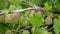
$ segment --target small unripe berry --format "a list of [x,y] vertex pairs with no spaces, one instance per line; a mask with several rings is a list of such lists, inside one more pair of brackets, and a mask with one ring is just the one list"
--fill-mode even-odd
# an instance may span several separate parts
[[12,14],[8,14],[7,16],[6,14],[5,21],[7,23],[11,23],[12,21]]
[[35,30],[34,29],[36,28],[32,27],[34,28],[31,28],[31,33],[33,34]]
[[52,17],[50,16],[48,16],[45,20],[46,25],[50,25],[53,24]]
[[8,32],[7,30],[5,34],[15,34],[15,31],[8,30]]
[[48,32],[48,34],[54,34],[52,32]]
[[20,13],[18,12],[14,12],[12,15],[13,20],[18,20],[20,15]]
[[27,30],[25,30],[21,33],[24,34],[29,34],[31,33]]

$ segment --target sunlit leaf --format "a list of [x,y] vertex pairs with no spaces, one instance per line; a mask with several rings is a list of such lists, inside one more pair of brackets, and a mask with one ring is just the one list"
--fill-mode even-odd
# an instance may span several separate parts
[[42,13],[35,13],[35,15],[34,16],[30,16],[30,19],[31,23],[35,28],[34,34],[37,34],[37,32],[36,32],[39,28],[42,24],[43,26],[44,20],[44,19],[41,14]]
[[42,25],[43,25],[44,19],[40,13],[36,13],[35,16],[30,16],[30,20],[33,25],[33,26],[37,26],[38,27]]
[[8,14],[9,12],[9,10],[8,9],[4,9],[5,14]]
[[45,7],[43,8],[47,11],[52,9],[52,5],[51,7],[47,2],[45,3],[44,4]]
[[9,10],[15,10],[16,8],[16,6],[14,5],[10,5]]
[[60,32],[60,25],[59,27],[60,23],[60,19],[59,16],[57,20],[55,17],[54,22],[54,30],[55,34],[59,34]]

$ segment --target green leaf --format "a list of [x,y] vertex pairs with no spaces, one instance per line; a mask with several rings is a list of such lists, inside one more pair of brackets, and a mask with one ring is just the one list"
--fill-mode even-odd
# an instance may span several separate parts
[[36,13],[35,16],[30,16],[30,20],[33,26],[38,27],[42,25],[43,25],[44,19],[40,13]]
[[0,10],[1,10],[5,8],[5,0],[0,0]]
[[16,6],[14,5],[10,5],[9,10],[15,10],[16,8]]
[[60,19],[59,16],[57,20],[55,17],[54,22],[54,30],[55,34],[59,34],[60,30]]
[[22,9],[22,6],[18,4],[16,4],[16,10]]
[[44,3],[48,0],[37,0],[39,1],[35,0],[28,0],[26,1],[33,3],[31,4],[35,4],[35,5],[43,7],[44,4],[42,3]]
[[45,7],[43,8],[47,11],[52,9],[52,5],[51,7],[47,2],[45,3],[44,4]]
[[35,29],[33,30],[35,30],[33,34],[37,34],[38,32],[37,31],[42,24],[43,26],[44,20],[44,19],[41,14],[42,13],[37,12],[37,14],[36,12],[34,16],[30,15],[30,21],[32,25],[33,25]]
[[20,4],[21,2],[21,0],[9,0],[10,3],[15,4]]
[[5,14],[8,14],[9,12],[9,10],[8,9],[4,9]]
[[15,10],[22,9],[22,6],[18,4],[16,5],[12,4],[14,5],[10,5],[9,10]]
[[0,24],[0,31],[2,34],[6,32],[8,29],[9,31],[9,27],[8,26],[4,24]]
[[60,11],[60,5],[56,4],[56,9],[59,13]]
[[10,23],[9,26],[11,30],[16,30],[18,28],[19,24],[19,23],[15,21],[15,22]]

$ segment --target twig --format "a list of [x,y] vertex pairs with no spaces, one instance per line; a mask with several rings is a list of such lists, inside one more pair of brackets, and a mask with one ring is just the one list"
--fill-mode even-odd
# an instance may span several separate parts
[[52,27],[47,30],[50,31],[54,28]]
[[30,10],[35,10],[35,8],[28,8],[24,9],[18,10],[14,10],[11,12],[22,12]]
[[25,30],[28,30],[32,28],[31,24],[30,26],[28,26],[18,31],[18,33],[20,33]]

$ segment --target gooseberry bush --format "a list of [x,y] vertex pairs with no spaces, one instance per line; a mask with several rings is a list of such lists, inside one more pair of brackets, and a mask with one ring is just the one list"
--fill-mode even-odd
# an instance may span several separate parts
[[60,34],[60,0],[0,0],[0,34]]

